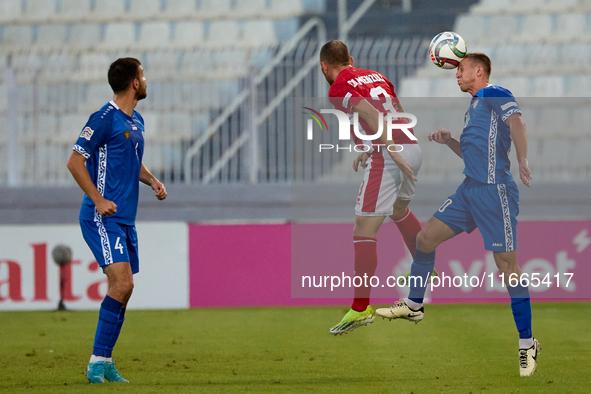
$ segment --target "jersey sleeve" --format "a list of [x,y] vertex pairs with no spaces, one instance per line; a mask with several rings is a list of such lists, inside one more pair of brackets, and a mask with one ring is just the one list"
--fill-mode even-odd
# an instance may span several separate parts
[[102,118],[100,113],[94,113],[89,119],[78,138],[73,148],[73,150],[79,153],[87,159],[97,150],[99,146],[103,145],[107,135],[107,123],[106,119]]
[[350,114],[354,106],[358,105],[361,100],[365,98],[354,88],[346,83],[338,82],[334,82],[329,91],[329,99],[335,108],[343,111]]
[[522,114],[522,112],[515,98],[511,92],[507,90],[502,88],[496,89],[487,89],[484,96],[487,102],[492,108],[501,118],[504,123],[511,115],[517,113]]

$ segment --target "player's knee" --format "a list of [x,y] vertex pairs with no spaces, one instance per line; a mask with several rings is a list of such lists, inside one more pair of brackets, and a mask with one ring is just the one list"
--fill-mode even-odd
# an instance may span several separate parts
[[437,245],[429,234],[429,231],[425,231],[425,227],[418,233],[417,238],[417,248],[422,251],[425,252],[429,253],[435,250],[435,249]]
[[126,296],[132,293],[134,287],[133,278],[123,278],[119,280],[118,280],[114,287],[115,287],[115,291],[122,296]]

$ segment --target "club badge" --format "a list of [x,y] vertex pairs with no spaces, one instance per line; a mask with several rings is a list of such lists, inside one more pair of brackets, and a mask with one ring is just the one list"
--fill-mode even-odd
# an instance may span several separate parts
[[130,138],[130,132],[126,130],[125,130],[124,134],[124,138],[127,140],[131,139]]

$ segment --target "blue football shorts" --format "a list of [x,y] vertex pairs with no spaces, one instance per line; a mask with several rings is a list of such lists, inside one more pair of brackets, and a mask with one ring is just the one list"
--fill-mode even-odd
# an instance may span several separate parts
[[137,234],[135,226],[124,225],[116,222],[104,220],[101,222],[97,222],[85,220],[80,220],[80,224],[83,236],[85,240],[103,271],[108,265],[119,262],[130,262],[132,273],[135,274],[139,272],[138,243]]
[[477,226],[482,234],[486,250],[502,252],[517,250],[516,226],[519,209],[519,191],[514,181],[504,184],[484,184],[476,181],[467,176],[455,193],[447,199],[434,215],[454,231],[456,235],[464,231],[470,234]]

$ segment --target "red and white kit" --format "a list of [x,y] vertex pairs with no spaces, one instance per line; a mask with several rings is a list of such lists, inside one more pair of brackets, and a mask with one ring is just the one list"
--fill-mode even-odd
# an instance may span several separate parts
[[[370,156],[356,204],[356,214],[362,216],[388,216],[393,214],[393,205],[396,199],[411,200],[415,194],[415,182],[406,176],[393,161],[384,146],[378,146],[381,142],[374,139]],[[385,116],[389,113],[397,113],[396,106],[399,101],[395,94],[393,85],[381,74],[373,71],[350,67],[341,71],[329,90],[329,99],[336,109],[346,112],[353,122],[352,109],[364,98]],[[422,156],[420,148],[416,141],[411,140],[402,130],[394,129],[392,138],[395,144],[402,145],[403,149],[400,153],[413,168],[416,176],[422,163]],[[363,119],[359,119],[360,133],[367,135],[372,135],[371,129]],[[368,144],[368,141],[359,140],[352,131],[352,136],[356,144]],[[408,123],[407,119],[399,119],[398,123]]]

